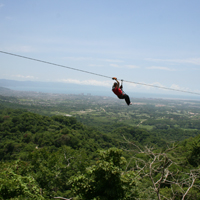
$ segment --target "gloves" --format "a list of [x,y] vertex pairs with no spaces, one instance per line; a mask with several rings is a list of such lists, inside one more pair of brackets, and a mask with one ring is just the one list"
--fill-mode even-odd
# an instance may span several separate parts
[[115,77],[111,78],[114,80],[117,80],[117,78]]

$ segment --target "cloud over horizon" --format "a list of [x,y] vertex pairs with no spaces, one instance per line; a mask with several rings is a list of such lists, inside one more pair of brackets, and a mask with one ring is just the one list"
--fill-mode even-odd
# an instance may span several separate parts
[[39,78],[32,76],[28,75],[24,76],[26,75],[15,74],[17,75],[11,75],[11,77],[19,78],[26,79],[37,79]]
[[157,66],[153,66],[151,67],[146,67],[146,69],[148,69],[152,70],[150,69],[155,70],[153,69],[157,70],[161,70],[172,71],[177,71],[174,69],[172,69],[168,67],[161,67]]
[[167,62],[176,63],[185,64],[189,64],[200,65],[200,58],[195,58],[181,59],[158,59],[149,58],[145,59],[145,60],[157,62]]
[[110,64],[111,67],[120,68],[127,68],[132,69],[141,68],[139,66],[133,65],[122,65],[114,64]]
[[10,45],[2,48],[6,50],[4,51],[14,52],[12,53],[16,52],[21,53],[27,53],[34,52],[37,50],[31,46],[27,45],[11,45],[13,46]]
[[89,80],[83,80],[83,81],[76,79],[59,79],[61,80],[57,80],[57,82],[70,83],[82,85],[91,85],[96,86],[111,87],[112,85],[112,81],[105,81],[101,82],[103,81],[98,81],[93,79]]

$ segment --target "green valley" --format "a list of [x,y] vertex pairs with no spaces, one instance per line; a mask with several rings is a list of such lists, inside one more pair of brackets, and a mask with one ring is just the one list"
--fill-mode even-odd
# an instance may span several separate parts
[[85,95],[72,95],[23,92],[1,89],[0,102],[0,159],[1,163],[0,178],[0,199],[51,199],[55,198],[76,199],[120,199],[135,199],[139,200],[146,199],[200,199],[200,123],[200,101],[164,99],[132,99],[133,105],[127,106],[123,100],[108,97]]

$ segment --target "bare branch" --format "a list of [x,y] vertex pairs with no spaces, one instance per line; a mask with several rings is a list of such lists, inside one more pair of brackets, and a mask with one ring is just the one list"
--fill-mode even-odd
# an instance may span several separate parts
[[193,186],[195,182],[196,178],[191,171],[192,181],[191,185],[188,187],[188,188],[184,195],[183,196],[182,200],[184,200],[186,195],[187,195],[189,191]]
[[141,152],[143,151],[134,143],[133,143],[126,139],[124,135],[123,136],[124,140],[129,144],[133,145],[134,146]]
[[[178,146],[173,144],[173,147],[169,147],[163,151],[157,152],[153,148],[146,146],[142,148],[138,146],[134,143],[129,141],[123,136],[126,143],[131,144],[134,150],[128,152],[132,152],[133,154],[126,169],[127,171],[129,165],[132,160],[135,160],[135,164],[134,169],[136,173],[136,178],[142,179],[145,177],[149,177],[152,183],[152,189],[157,195],[158,200],[164,199],[173,200],[181,193],[182,195],[182,200],[185,200],[185,198],[188,194],[190,190],[194,187],[199,189],[200,186],[195,185],[195,180],[200,177],[200,169],[190,170],[188,169],[189,173],[184,172],[179,170],[179,168],[181,161],[179,158],[174,159],[174,150],[172,155],[171,152]],[[160,192],[161,184],[167,184],[171,188],[171,192],[166,196],[161,195]],[[145,157],[141,158],[140,154],[141,156],[142,153]],[[173,164],[173,171],[170,171]],[[187,190],[185,189],[187,186]]]

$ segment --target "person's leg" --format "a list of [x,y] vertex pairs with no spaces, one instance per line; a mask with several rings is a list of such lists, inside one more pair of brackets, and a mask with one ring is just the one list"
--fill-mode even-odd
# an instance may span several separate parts
[[130,103],[130,99],[129,96],[125,94],[124,97],[127,104],[128,105],[130,105],[131,101]]
[[129,105],[131,104],[129,96],[126,94],[122,94],[124,95],[117,97],[120,99],[125,99],[125,100],[128,106]]

